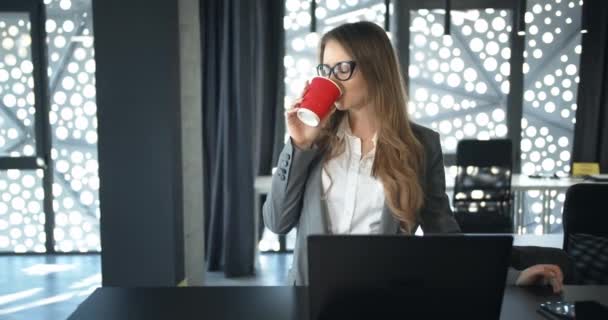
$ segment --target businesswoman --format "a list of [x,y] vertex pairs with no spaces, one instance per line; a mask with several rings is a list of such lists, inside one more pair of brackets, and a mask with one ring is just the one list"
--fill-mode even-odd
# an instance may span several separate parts
[[[335,104],[333,111],[318,127],[311,127],[300,122],[296,115],[301,97],[286,113],[287,126],[290,137],[279,158],[279,165],[272,179],[272,186],[263,210],[265,224],[273,232],[283,234],[297,226],[297,237],[293,263],[288,279],[290,284],[308,285],[306,238],[310,234],[412,234],[420,226],[425,233],[457,233],[461,230],[452,215],[445,189],[444,168],[439,136],[436,132],[411,122],[408,117],[405,87],[396,56],[387,35],[382,28],[369,21],[340,25],[323,36],[320,45],[318,75],[333,79],[345,92]],[[562,276],[559,267],[552,265],[537,265],[516,275],[517,283],[524,285],[544,280],[550,281],[555,291],[561,290]]]

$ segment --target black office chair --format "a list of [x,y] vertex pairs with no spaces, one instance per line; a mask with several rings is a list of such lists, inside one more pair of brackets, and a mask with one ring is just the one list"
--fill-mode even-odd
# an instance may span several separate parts
[[595,184],[583,183],[572,186],[568,189],[565,200],[563,214],[564,240],[563,248],[574,262],[577,282],[581,284],[591,284],[608,285],[608,184]]
[[453,203],[455,217],[464,233],[513,233],[513,223],[511,182],[512,172],[512,145],[510,140],[504,139],[482,141],[478,140],[463,140],[458,143],[456,156],[457,174],[454,189]]

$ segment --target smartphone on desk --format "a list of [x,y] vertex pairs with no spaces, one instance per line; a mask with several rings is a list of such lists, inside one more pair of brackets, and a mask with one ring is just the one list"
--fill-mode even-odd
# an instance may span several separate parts
[[575,319],[575,307],[574,303],[565,302],[561,301],[557,301],[553,302],[549,302],[541,303],[539,307],[538,312],[544,316],[548,319],[555,320],[566,320]]
[[[540,305],[538,312],[548,319],[557,320],[567,320],[574,319],[578,320],[599,319],[608,319],[608,308],[595,301],[579,301],[574,303],[568,302],[559,301],[555,302],[547,302]],[[578,309],[578,312],[574,311]]]

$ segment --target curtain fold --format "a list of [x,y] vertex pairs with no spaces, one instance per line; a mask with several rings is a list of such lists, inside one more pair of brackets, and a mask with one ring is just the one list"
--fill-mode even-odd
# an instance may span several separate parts
[[584,2],[583,11],[583,28],[587,29],[588,33],[583,35],[580,68],[580,78],[578,90],[576,120],[573,153],[573,162],[599,162],[601,172],[608,173],[608,23],[608,2],[600,0],[589,0]]
[[[267,44],[256,47],[256,61],[255,66],[256,82],[256,105],[254,135],[254,162],[254,169],[257,176],[270,175],[273,168],[276,164],[284,143],[285,124],[284,117],[284,98],[285,94],[283,58],[285,54],[285,44],[283,23],[284,9],[284,0],[270,0],[268,1],[260,1],[256,7],[257,25],[258,43]],[[258,228],[258,241],[263,236],[264,224],[260,214]],[[265,196],[259,201],[260,206],[264,203]],[[258,212],[262,212],[261,207]]]
[[283,124],[282,108],[283,92],[283,1],[210,0],[200,2],[201,36],[203,52],[202,67],[203,81],[203,149],[204,165],[203,172],[206,251],[207,270],[212,271],[223,270],[227,277],[250,275],[254,270],[254,227],[254,177],[259,174],[268,174],[276,158],[277,140],[282,146]]

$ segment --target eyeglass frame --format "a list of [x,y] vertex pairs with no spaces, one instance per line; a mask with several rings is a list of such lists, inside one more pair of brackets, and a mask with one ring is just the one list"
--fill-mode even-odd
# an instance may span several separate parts
[[[336,78],[337,79],[341,81],[347,81],[351,79],[355,71],[356,65],[356,61],[350,60],[348,61],[342,61],[338,62],[332,67],[327,64],[318,64],[316,68],[317,72],[317,75],[325,77],[330,78],[332,74],[333,73]],[[350,67],[350,73],[346,79],[342,79],[338,76],[340,73],[336,71],[338,67],[344,63],[348,64]],[[325,68],[326,66],[329,70],[329,74],[327,76],[320,74],[320,72],[321,68]]]

